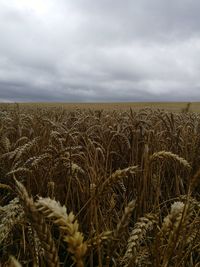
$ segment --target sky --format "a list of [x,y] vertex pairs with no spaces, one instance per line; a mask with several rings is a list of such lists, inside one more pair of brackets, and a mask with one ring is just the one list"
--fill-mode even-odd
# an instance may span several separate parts
[[200,101],[200,1],[196,0],[80,0],[0,0],[0,102],[94,102],[147,101]]

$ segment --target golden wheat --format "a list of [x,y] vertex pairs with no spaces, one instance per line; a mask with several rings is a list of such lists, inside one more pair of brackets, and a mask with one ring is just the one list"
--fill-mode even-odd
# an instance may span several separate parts
[[74,265],[87,267],[132,266],[158,266],[185,267],[198,266],[200,259],[200,191],[199,174],[200,158],[199,154],[200,144],[200,116],[186,107],[186,112],[178,113],[152,108],[131,109],[111,110],[104,109],[99,105],[97,110],[75,105],[68,110],[61,105],[0,104],[0,266],[8,266],[12,263],[8,258],[12,255],[24,266],[70,266]]

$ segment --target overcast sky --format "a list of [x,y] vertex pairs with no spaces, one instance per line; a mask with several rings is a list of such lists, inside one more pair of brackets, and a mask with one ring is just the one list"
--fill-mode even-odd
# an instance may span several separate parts
[[194,0],[61,0],[0,0],[0,101],[65,101],[69,102],[114,101],[200,101],[200,0]]

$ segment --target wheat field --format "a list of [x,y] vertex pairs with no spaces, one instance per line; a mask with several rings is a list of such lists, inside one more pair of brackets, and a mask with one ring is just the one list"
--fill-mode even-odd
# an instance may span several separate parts
[[0,109],[0,266],[51,266],[103,267],[118,266],[129,267],[136,266],[187,267],[200,266],[200,125],[200,114],[194,112],[193,105],[187,104],[175,109],[164,109],[155,105],[144,108],[142,106],[123,108],[118,107],[106,108],[102,106],[74,106],[67,108],[61,105],[1,104]]

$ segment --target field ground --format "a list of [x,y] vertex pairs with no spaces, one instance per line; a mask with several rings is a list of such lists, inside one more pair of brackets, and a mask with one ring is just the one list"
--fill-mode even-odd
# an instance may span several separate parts
[[[131,108],[135,110],[137,110],[145,108],[158,109],[162,109],[173,112],[181,112],[183,108],[187,108],[188,102],[130,102],[108,103],[58,103],[54,102],[56,103],[20,103],[19,105],[22,107],[29,107],[31,106],[43,108],[41,107],[61,107],[65,108],[69,110],[80,109],[93,109],[102,110],[100,109],[111,110],[115,109],[122,110],[126,110]],[[200,102],[190,102],[190,104],[189,111],[194,112],[200,112]],[[4,103],[1,104],[0,102],[0,105],[8,105]],[[8,104],[12,106],[16,104]]]

